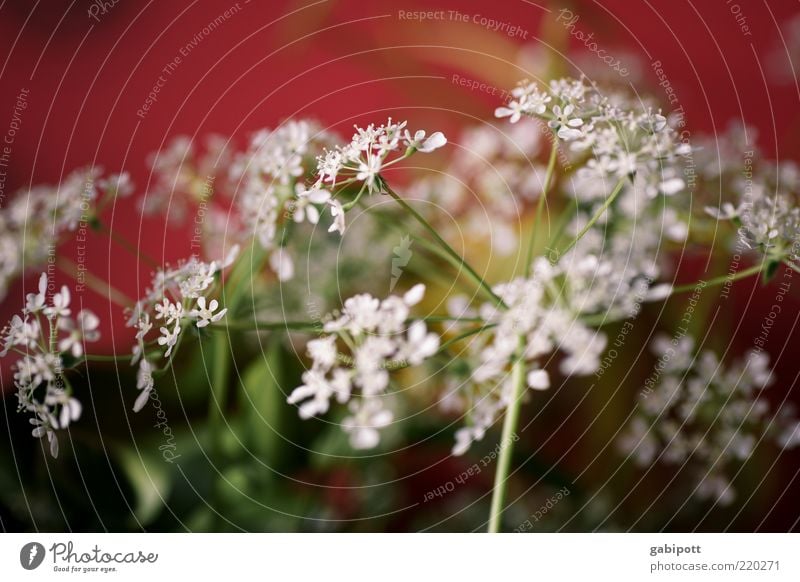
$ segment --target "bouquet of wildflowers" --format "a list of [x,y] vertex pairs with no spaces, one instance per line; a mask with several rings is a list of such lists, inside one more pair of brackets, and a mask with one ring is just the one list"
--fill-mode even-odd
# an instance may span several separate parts
[[[359,128],[347,140],[310,120],[289,120],[276,129],[256,132],[245,150],[233,152],[227,139],[213,135],[202,148],[182,137],[151,157],[155,184],[139,198],[142,213],[167,213],[175,223],[203,214],[194,232],[201,251],[174,265],[155,265],[150,284],[142,296],[130,302],[91,277],[85,280],[125,308],[132,339],[127,354],[92,354],[88,344],[98,339],[99,316],[71,305],[69,285],[51,294],[52,278],[41,273],[37,289],[2,330],[2,355],[11,361],[20,412],[30,415],[33,436],[45,439],[53,457],[59,454],[58,437],[81,418],[82,407],[69,377],[104,359],[136,367],[136,383],[126,389],[131,411],[143,410],[184,346],[195,341],[211,350],[210,426],[219,430],[231,389],[230,372],[239,344],[259,346],[263,338],[282,337],[304,370],[284,393],[285,409],[304,419],[334,417],[353,450],[373,450],[411,406],[417,405],[452,434],[452,455],[468,455],[475,442],[498,442],[488,530],[501,530],[514,444],[519,441],[520,408],[537,402],[537,394],[572,378],[571,387],[600,377],[625,344],[608,329],[628,329],[646,304],[728,286],[736,280],[759,275],[765,285],[782,269],[800,273],[797,169],[783,161],[781,181],[767,170],[770,161],[754,158],[752,176],[745,182],[734,167],[723,167],[698,146],[680,138],[673,117],[656,103],[612,85],[596,85],[584,79],[557,79],[548,83],[522,82],[496,112],[496,124],[467,129],[452,152],[442,132],[419,130],[393,119]],[[704,349],[677,326],[652,340],[658,362],[618,439],[619,452],[641,466],[693,463],[696,495],[727,503],[736,496],[730,482],[738,464],[763,440],[783,449],[800,444],[800,424],[790,407],[774,412],[761,396],[772,382],[768,356],[757,345],[739,362]],[[19,196],[30,204],[0,212],[0,292],[15,278],[47,263],[49,248],[73,235],[83,213],[102,232],[104,205],[135,190],[125,174],[103,177],[99,169],[79,170],[58,187],[38,187]],[[670,255],[676,244],[708,245],[708,229],[718,229],[749,265],[715,278],[679,285]],[[430,154],[443,163],[441,173],[396,184],[396,171],[408,172],[409,158]],[[370,278],[389,257],[393,266],[390,292],[378,292]],[[340,286],[353,291],[334,304],[323,292],[346,271],[353,275]],[[713,200],[704,187],[722,181],[726,199]],[[730,131],[723,146],[738,152],[737,131]],[[403,236],[399,248],[387,243],[387,231]],[[498,262],[511,265],[502,278],[490,267]],[[479,267],[488,248],[493,260]]]

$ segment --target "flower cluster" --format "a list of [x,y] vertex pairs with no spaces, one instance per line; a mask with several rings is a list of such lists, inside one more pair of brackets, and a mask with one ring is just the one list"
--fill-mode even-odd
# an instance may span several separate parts
[[[428,332],[425,322],[418,320],[408,323],[411,308],[422,300],[425,288],[419,283],[402,297],[392,295],[382,301],[366,293],[346,299],[342,313],[326,319],[321,337],[308,342],[307,350],[313,364],[302,376],[303,384],[295,389],[287,399],[290,404],[299,404],[299,414],[303,419],[327,413],[332,398],[341,404],[349,403],[350,416],[344,419],[342,427],[349,434],[352,447],[359,449],[374,448],[379,442],[379,429],[389,425],[394,415],[386,406],[390,369],[418,365],[436,353],[439,347],[438,335]],[[340,352],[337,342],[342,342],[349,348],[350,354]]]
[[[718,220],[732,222],[738,229],[737,243],[763,254],[769,263],[785,263],[796,269],[800,269],[800,209],[797,204],[800,191],[800,168],[794,161],[784,160],[779,163],[764,158],[753,144],[757,133],[754,129],[732,126],[726,134],[705,141],[705,149],[710,151],[709,155],[699,157],[698,165],[701,185],[706,192],[716,192],[715,206],[707,205],[704,212]],[[733,192],[734,198],[719,200],[719,191]]]
[[[380,175],[383,170],[405,159],[416,152],[429,153],[445,145],[448,139],[439,131],[428,136],[424,130],[418,130],[412,135],[406,128],[407,122],[393,123],[390,117],[385,125],[376,126],[372,123],[365,128],[355,127],[356,132],[348,144],[330,149],[318,158],[316,189],[334,189],[338,185],[360,184],[359,194],[365,190],[370,194],[383,191],[384,185]],[[341,220],[336,226],[336,230],[343,231],[343,210],[340,202],[332,198],[329,202],[333,215]]]
[[22,315],[15,315],[2,332],[3,347],[0,356],[5,357],[11,352],[20,356],[12,366],[20,411],[25,411],[33,415],[29,422],[34,426],[32,433],[34,437],[46,437],[53,457],[58,455],[57,430],[67,428],[71,422],[79,420],[82,410],[80,402],[72,396],[72,391],[65,376],[65,357],[69,355],[73,359],[83,356],[85,343],[97,341],[99,337],[99,318],[89,310],[81,310],[72,318],[70,290],[64,286],[48,300],[49,287],[47,275],[43,273],[39,278],[38,293],[28,293]]
[[54,249],[68,233],[76,231],[81,222],[89,223],[94,217],[95,206],[101,193],[108,197],[128,195],[133,190],[127,174],[113,175],[102,178],[102,171],[99,167],[75,170],[58,185],[38,185],[29,190],[17,193],[0,212],[0,300],[5,297],[9,283],[21,274],[23,270],[43,266]]
[[626,432],[619,441],[621,449],[632,457],[636,464],[646,467],[658,462],[675,466],[688,465],[694,472],[697,482],[694,493],[701,498],[710,498],[723,505],[731,504],[735,497],[730,474],[733,465],[747,460],[761,441],[770,442],[786,448],[800,445],[800,425],[791,408],[784,405],[778,414],[771,414],[769,405],[761,396],[761,391],[773,382],[768,356],[762,352],[750,351],[744,359],[725,369],[712,351],[695,352],[693,341],[688,336],[674,340],[660,335],[653,343],[653,351],[659,356],[658,375],[650,378]]
[[672,195],[684,190],[686,186],[681,166],[682,158],[691,153],[691,147],[681,142],[665,116],[641,104],[640,97],[617,94],[606,96],[584,80],[562,79],[552,81],[543,91],[535,83],[525,82],[512,91],[512,101],[495,111],[497,117],[509,117],[512,122],[518,121],[523,114],[545,121],[559,139],[569,144],[570,149],[582,162],[577,175],[583,185],[589,187],[583,196],[605,197],[615,182],[621,179],[634,179],[650,198],[660,195]]
[[[128,325],[136,329],[136,343],[133,349],[132,365],[138,364],[137,389],[141,390],[134,404],[134,411],[137,412],[143,408],[154,386],[153,374],[154,370],[153,362],[163,350],[162,358],[170,358],[177,349],[186,322],[192,322],[198,329],[219,321],[227,313],[227,308],[221,308],[217,299],[210,299],[220,273],[232,263],[238,254],[238,247],[234,247],[224,261],[207,263],[193,257],[175,267],[157,271],[148,290],[131,311]],[[158,336],[153,340],[151,332],[158,325]],[[151,346],[157,352],[148,351]]]
[[231,175],[238,185],[234,206],[245,236],[256,238],[264,250],[271,252],[270,265],[281,281],[293,278],[294,266],[288,252],[281,248],[280,225],[285,216],[291,216],[295,223],[306,221],[312,224],[317,224],[320,214],[318,206],[327,203],[330,197],[327,192],[306,189],[304,179],[311,171],[315,158],[326,147],[332,147],[336,142],[335,138],[314,122],[305,120],[287,122],[275,130],[261,130],[254,135],[247,151],[236,158]]
[[206,208],[215,191],[223,187],[232,159],[229,140],[223,136],[212,134],[206,138],[200,149],[194,144],[191,137],[184,135],[174,136],[162,150],[150,154],[148,162],[152,172],[152,185],[146,194],[140,201],[142,212],[149,215],[165,215],[170,222],[179,224],[188,218],[193,209],[201,205]]
[[480,308],[479,316],[491,329],[469,343],[467,361],[471,368],[468,378],[457,394],[449,394],[445,403],[448,409],[468,413],[469,425],[457,431],[453,453],[459,455],[467,451],[472,442],[482,439],[486,431],[510,404],[513,392],[510,368],[518,358],[526,363],[528,387],[539,391],[550,387],[549,375],[539,364],[542,357],[559,349],[565,356],[559,366],[564,375],[589,375],[600,367],[600,358],[606,345],[606,336],[584,325],[570,312],[555,301],[558,292],[553,283],[561,273],[545,259],[537,259],[530,278],[518,278],[495,287],[494,291],[504,302],[505,308],[487,303]]

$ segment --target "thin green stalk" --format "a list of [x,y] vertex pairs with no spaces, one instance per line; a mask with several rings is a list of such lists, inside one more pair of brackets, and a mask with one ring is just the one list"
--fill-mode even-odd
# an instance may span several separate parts
[[617,198],[621,191],[627,178],[621,178],[612,192],[607,198],[605,202],[578,234],[564,249],[557,253],[556,257],[551,258],[551,263],[555,264],[579,242],[582,238],[595,224]]
[[500,531],[502,514],[504,509],[505,496],[513,449],[514,437],[516,433],[525,381],[526,365],[525,360],[520,356],[514,363],[512,369],[512,391],[509,404],[505,412],[499,453],[494,480],[488,529],[489,533],[496,533]]
[[[291,321],[264,322],[254,321],[232,321],[228,322],[222,321],[207,327],[214,331],[227,331],[232,330],[255,331],[286,330],[315,332],[321,328],[321,324],[317,322]],[[423,320],[430,323],[449,322],[474,323],[482,323],[483,319],[476,317],[460,317],[445,315],[436,314],[419,318],[415,318],[407,320],[407,324],[418,320]]]
[[212,352],[213,356],[212,363],[213,368],[212,375],[211,397],[209,401],[209,420],[211,439],[212,460],[219,458],[222,430],[224,403],[227,397],[227,383],[231,361],[227,334],[215,334],[212,339]]
[[[746,278],[761,272],[763,268],[762,265],[755,265],[732,275],[728,274],[711,279],[705,282],[704,287],[711,287]],[[672,295],[693,291],[702,280],[695,283],[674,287],[671,292]]]
[[469,277],[487,297],[491,298],[496,304],[505,307],[503,300],[493,292],[491,288],[463,258],[445,241],[427,221],[424,217],[415,210],[401,197],[397,194],[384,182],[385,189],[390,196],[422,226],[428,231],[436,242],[445,252],[445,256],[450,263],[458,270],[463,269]]
[[[462,340],[489,329],[496,327],[496,324],[489,324],[473,328],[458,335],[441,344],[434,356],[441,354],[447,350],[452,345]],[[394,361],[392,362],[387,362],[387,365],[391,365],[391,369],[396,370],[405,368],[411,365],[406,361]]]
[[[396,220],[392,220],[379,211],[373,211],[372,213],[380,222],[388,227],[409,235],[413,241],[443,260],[449,261],[450,257],[438,246],[424,238],[404,230],[402,224]],[[453,281],[445,276],[434,262],[423,254],[417,255],[417,259],[422,258],[431,266],[435,267],[430,269],[424,273],[424,276],[430,279],[436,279],[445,289],[452,285]],[[405,267],[413,272],[417,272],[412,264],[410,264]],[[370,208],[362,203],[362,207],[369,212]],[[462,283],[461,279],[457,277],[456,282]]]
[[139,246],[135,245],[125,237],[101,224],[100,231],[107,235],[112,240],[138,259],[140,259],[147,263],[152,267],[159,268],[161,267],[161,263],[157,261],[146,253],[143,252]]
[[111,301],[123,307],[134,307],[135,301],[117,289],[111,286],[109,282],[104,281],[98,277],[81,268],[71,260],[64,257],[59,257],[56,264],[60,269],[73,278],[76,282],[84,284],[103,297],[107,297]]
[[529,238],[525,267],[525,276],[529,278],[532,266],[535,243],[539,240],[539,232],[542,226],[542,217],[545,206],[545,201],[552,179],[558,152],[558,141],[554,138],[542,189],[537,206],[534,231]]

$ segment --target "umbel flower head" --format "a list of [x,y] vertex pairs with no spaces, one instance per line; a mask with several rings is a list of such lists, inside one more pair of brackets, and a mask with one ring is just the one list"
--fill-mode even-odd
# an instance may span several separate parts
[[[376,447],[380,439],[379,430],[392,422],[394,415],[387,406],[390,369],[419,365],[436,353],[439,347],[439,336],[428,332],[424,321],[408,321],[411,308],[422,300],[425,289],[420,283],[401,297],[392,295],[382,301],[364,293],[345,300],[343,312],[334,317],[328,317],[320,337],[309,342],[306,348],[313,364],[302,376],[303,384],[295,389],[288,398],[289,404],[299,404],[299,414],[303,419],[327,413],[332,398],[341,404],[349,403],[350,416],[344,419],[342,427],[350,436],[351,445],[359,450]],[[349,347],[347,351],[339,352],[338,341]]]
[[127,174],[112,175],[102,178],[102,168],[96,167],[74,170],[59,185],[41,185],[16,193],[7,204],[0,206],[0,301],[5,297],[9,283],[23,273],[23,267],[27,270],[39,268],[45,264],[51,251],[71,233],[75,232],[81,224],[88,225],[94,220],[98,197],[102,200],[129,195],[133,189]]
[[[445,145],[448,141],[442,132],[435,132],[429,135],[423,130],[418,130],[412,135],[406,128],[407,122],[393,123],[390,117],[386,124],[378,126],[371,124],[364,128],[355,126],[356,132],[348,144],[326,150],[324,154],[318,157],[317,170],[317,180],[314,186],[315,190],[331,190],[351,185],[359,186],[356,201],[364,191],[370,194],[383,191],[384,185],[381,176],[382,171],[407,158],[416,152],[429,153]],[[335,220],[331,229],[344,233],[344,217],[343,210],[347,210],[354,202],[344,206],[333,197],[327,201]]]
[[81,404],[72,394],[72,390],[65,375],[65,360],[68,355],[72,361],[83,356],[85,343],[97,341],[99,337],[99,318],[89,310],[81,310],[72,318],[71,295],[68,287],[64,286],[48,300],[48,277],[42,272],[38,285],[38,293],[29,293],[21,314],[15,315],[2,331],[2,349],[0,357],[6,357],[10,353],[20,357],[10,366],[14,371],[14,381],[17,389],[18,409],[31,414],[32,433],[34,437],[47,439],[51,455],[56,458],[59,449],[56,431],[67,428],[71,422],[79,420],[82,410]]
[[714,500],[722,505],[729,505],[735,498],[731,472],[736,466],[750,457],[757,443],[765,441],[786,449],[800,444],[800,425],[791,406],[783,406],[778,414],[772,414],[768,404],[760,393],[774,381],[769,365],[769,357],[760,350],[749,351],[743,359],[725,368],[712,351],[696,352],[693,339],[686,337],[670,338],[662,334],[653,341],[653,352],[659,356],[658,372],[648,379],[635,413],[619,443],[620,448],[640,466],[648,467],[655,463],[688,467],[695,479],[693,493],[699,497]]
[[509,117],[512,122],[518,121],[523,115],[538,119],[546,123],[561,141],[565,142],[571,151],[582,156],[586,163],[580,170],[601,183],[610,179],[612,184],[621,178],[636,177],[645,188],[649,197],[674,195],[686,188],[680,161],[692,151],[688,145],[681,142],[665,116],[649,107],[643,106],[638,97],[629,97],[618,94],[606,96],[584,79],[559,79],[542,88],[531,82],[524,82],[511,93],[513,98],[506,106],[496,109],[496,117]]
[[465,361],[470,371],[456,393],[449,393],[445,403],[448,410],[465,413],[469,417],[468,425],[456,432],[453,453],[457,455],[465,453],[474,441],[480,441],[492,425],[509,405],[512,393],[511,365],[521,357],[527,364],[527,386],[534,390],[546,390],[550,384],[549,375],[541,366],[540,359],[558,349],[565,354],[560,366],[563,375],[588,375],[598,370],[601,355],[606,345],[606,336],[586,326],[565,306],[552,300],[549,294],[556,279],[561,273],[545,259],[538,259],[529,278],[519,278],[493,288],[507,308],[488,303],[481,306],[479,316],[491,328],[469,344]]
[[[136,413],[143,408],[154,386],[153,374],[154,370],[153,363],[158,356],[158,348],[163,349],[163,358],[170,358],[178,345],[186,324],[193,322],[197,328],[203,328],[222,319],[228,308],[220,308],[218,299],[208,299],[216,290],[216,284],[220,273],[234,262],[240,249],[236,245],[222,262],[211,261],[207,263],[193,257],[173,268],[160,269],[155,273],[150,287],[130,312],[128,326],[136,329],[136,343],[133,348],[132,364],[139,364],[137,387],[140,391],[133,408]],[[159,334],[154,340],[151,331],[157,325]]]

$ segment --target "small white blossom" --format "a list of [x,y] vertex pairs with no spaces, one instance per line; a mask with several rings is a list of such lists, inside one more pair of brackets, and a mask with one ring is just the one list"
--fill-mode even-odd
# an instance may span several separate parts
[[212,323],[218,322],[227,313],[227,308],[217,311],[219,304],[216,299],[211,300],[207,307],[206,304],[206,298],[202,296],[197,299],[196,308],[189,313],[189,316],[197,319],[196,326],[199,328],[205,327]]

